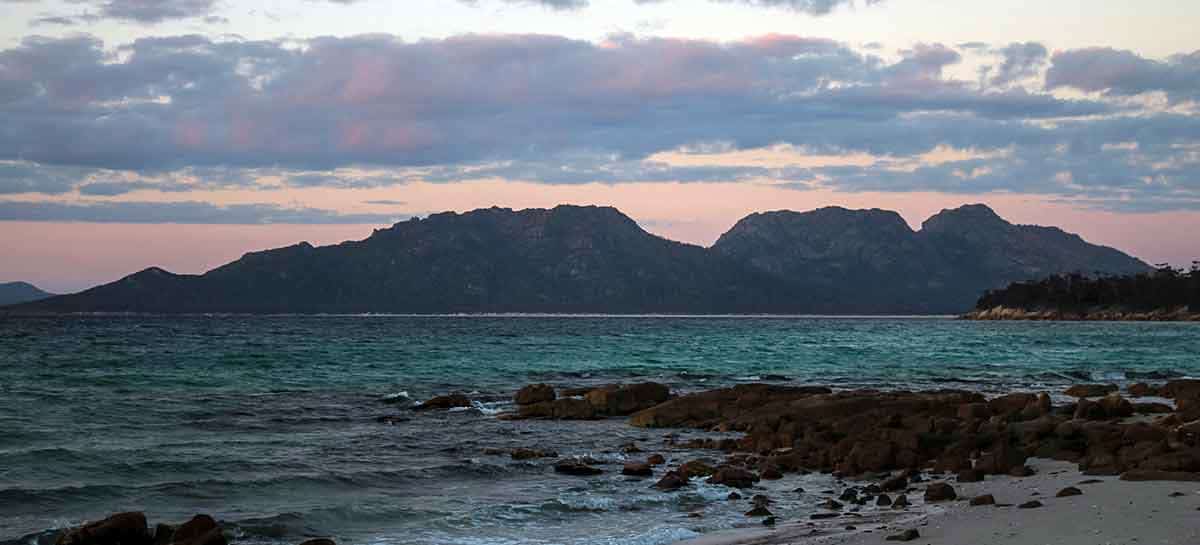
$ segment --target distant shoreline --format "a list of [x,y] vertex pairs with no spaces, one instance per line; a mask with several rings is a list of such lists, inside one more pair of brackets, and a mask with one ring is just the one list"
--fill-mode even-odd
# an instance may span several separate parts
[[685,314],[625,313],[435,313],[428,314],[418,313],[166,313],[110,312],[64,313],[9,312],[0,307],[0,317],[227,317],[231,316],[244,317],[405,317],[420,318],[611,318],[700,319],[838,319],[870,320],[875,319],[944,320],[959,319],[961,315],[951,314],[907,315],[871,315],[857,314],[847,315],[825,314]]
[[1100,308],[1081,310],[1041,309],[1029,309],[998,306],[985,309],[977,309],[962,316],[964,320],[985,321],[1090,321],[1161,322],[1200,322],[1200,313],[1191,312],[1185,307],[1169,309],[1158,309],[1147,311],[1131,311],[1113,308]]

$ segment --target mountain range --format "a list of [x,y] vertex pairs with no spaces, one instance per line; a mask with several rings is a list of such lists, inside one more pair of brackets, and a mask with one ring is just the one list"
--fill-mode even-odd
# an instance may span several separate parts
[[910,314],[960,313],[971,309],[983,291],[1016,282],[1067,272],[1126,274],[1152,270],[1146,263],[1112,248],[1092,244],[1054,227],[1013,225],[982,204],[941,211],[915,231],[896,212],[829,207],[807,212],[777,211],[747,215],[708,248],[668,240],[646,232],[633,220],[612,207],[562,205],[551,209],[487,209],[414,218],[374,232],[364,240],[317,248],[307,243],[253,253],[201,275],[179,275],[154,267],[85,291],[11,307],[16,312],[289,313],[728,313]]
[[0,283],[0,306],[18,304],[52,297],[53,295],[42,290],[33,285],[26,282],[9,282],[7,283]]

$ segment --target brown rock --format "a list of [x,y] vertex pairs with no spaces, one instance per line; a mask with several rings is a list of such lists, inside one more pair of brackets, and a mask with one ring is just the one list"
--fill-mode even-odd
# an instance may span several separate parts
[[995,505],[995,500],[993,494],[986,494],[984,495],[976,496],[970,500],[970,506],[982,506]]
[[709,484],[717,484],[737,488],[748,488],[753,486],[760,479],[753,473],[744,469],[729,467],[724,467],[717,470],[707,481]]
[[513,450],[510,456],[514,460],[526,460],[540,458],[557,457],[557,453],[553,451],[549,451],[537,449],[523,448],[518,448]]
[[1108,395],[1109,393],[1118,391],[1118,387],[1114,384],[1081,384],[1072,386],[1065,391],[1066,395],[1077,398],[1100,397]]
[[196,515],[187,522],[178,527],[174,533],[172,542],[177,545],[227,545],[227,542],[218,524],[210,515]]
[[653,486],[659,490],[670,491],[676,490],[688,485],[689,481],[687,475],[677,470],[666,472],[666,474]]
[[641,410],[651,408],[668,400],[670,396],[669,388],[661,384],[649,382],[637,384],[620,386],[611,386],[592,390],[586,394],[585,398],[595,409],[598,413],[609,416],[626,416]]
[[908,507],[910,503],[906,495],[901,494],[893,501],[892,506],[893,509],[902,509]]
[[1037,395],[1029,393],[1012,393],[992,399],[987,403],[994,413],[1004,415],[1018,413],[1022,411],[1028,406],[1037,404]]
[[1143,397],[1158,396],[1160,393],[1158,388],[1153,387],[1148,384],[1143,382],[1139,382],[1131,385],[1127,388],[1127,392],[1134,397]]
[[890,478],[884,481],[880,486],[883,491],[890,492],[901,491],[907,489],[909,483],[908,479],[903,475]]
[[300,545],[336,545],[335,540],[328,538],[313,538],[300,543]]
[[992,415],[992,411],[988,403],[967,403],[959,406],[957,413],[958,418],[966,420],[971,419],[989,419]]
[[1193,399],[1200,398],[1200,380],[1194,379],[1180,379],[1170,381],[1160,388],[1160,394],[1164,397],[1173,398],[1177,400],[1184,399]]
[[1165,414],[1173,412],[1174,409],[1169,405],[1163,403],[1153,402],[1142,402],[1138,403],[1133,403],[1133,411],[1139,414]]
[[625,464],[622,470],[622,474],[628,476],[647,477],[653,475],[652,467],[647,463],[640,463],[632,462]]
[[666,460],[664,456],[660,454],[651,454],[647,459],[647,463],[652,466],[662,465],[666,463]]
[[1043,506],[1041,502],[1037,500],[1032,500],[1021,504],[1017,506],[1021,509],[1026,509],[1039,508]]
[[56,541],[56,545],[148,545],[152,541],[144,514],[139,512],[126,512],[112,515],[102,520],[89,523],[81,527],[70,530],[60,535]]
[[946,483],[931,483],[925,490],[924,498],[926,502],[935,502],[953,500],[958,497],[953,487]]
[[777,467],[773,466],[769,466],[762,470],[760,475],[762,479],[767,480],[778,480],[783,478],[783,474]]
[[957,477],[957,482],[964,483],[969,483],[980,482],[984,480],[984,475],[979,471],[972,469],[965,469],[958,472]]
[[1193,482],[1200,482],[1200,473],[1191,472],[1169,471],[1142,469],[1133,469],[1125,472],[1121,474],[1120,479],[1126,481],[1170,481]]
[[591,404],[585,400],[573,398],[562,398],[552,401],[545,401],[517,407],[520,418],[543,418],[563,420],[589,420],[601,418],[601,416]]
[[555,389],[551,386],[546,384],[532,384],[522,388],[514,395],[514,400],[517,405],[527,405],[556,400],[556,394]]
[[1032,476],[1036,474],[1035,470],[1031,467],[1026,465],[1022,465],[1020,466],[1014,466],[1008,473],[1009,476],[1022,478]]
[[1002,439],[994,444],[990,451],[980,456],[975,465],[975,469],[985,474],[1006,474],[1015,467],[1023,466],[1028,456],[1018,447],[1014,446],[1006,440]]
[[745,513],[745,517],[769,517],[773,515],[767,508],[759,506],[760,507],[755,507],[749,511]]
[[1107,418],[1121,418],[1131,416],[1134,412],[1133,406],[1130,402],[1115,392],[1106,396],[1097,402],[1104,410]]
[[690,478],[704,477],[713,475],[716,471],[716,470],[704,461],[699,459],[689,461],[681,465],[679,470]]
[[1055,496],[1060,498],[1064,497],[1068,497],[1082,495],[1082,491],[1078,488],[1072,486],[1068,486],[1059,491]]
[[448,395],[436,396],[414,407],[414,410],[422,411],[423,410],[444,410],[452,408],[471,407],[471,400],[466,396],[462,394],[450,394]]
[[592,476],[602,474],[602,470],[590,466],[578,460],[564,460],[554,464],[554,469],[556,473],[574,476]]
[[886,537],[886,541],[899,541],[906,542],[915,540],[920,537],[919,531],[915,529],[908,529],[898,534],[892,535]]
[[886,494],[881,494],[876,497],[875,505],[880,507],[891,506],[893,503],[891,497]]

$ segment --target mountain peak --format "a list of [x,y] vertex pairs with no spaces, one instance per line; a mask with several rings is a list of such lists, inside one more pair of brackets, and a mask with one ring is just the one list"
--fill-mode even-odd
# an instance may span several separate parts
[[1003,227],[1012,226],[1012,224],[1000,216],[991,208],[984,204],[968,204],[956,208],[943,210],[923,222],[922,227],[922,232],[935,232],[958,231],[974,229],[981,227]]

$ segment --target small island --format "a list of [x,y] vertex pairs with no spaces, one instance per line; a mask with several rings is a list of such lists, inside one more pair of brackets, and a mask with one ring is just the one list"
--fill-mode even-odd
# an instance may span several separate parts
[[1153,272],[1119,276],[1091,276],[1080,274],[1055,275],[1038,281],[1016,282],[1003,289],[987,291],[979,300],[974,309],[963,318],[975,320],[1065,320],[1088,321],[1200,321],[1200,260],[1187,270],[1161,265]]

